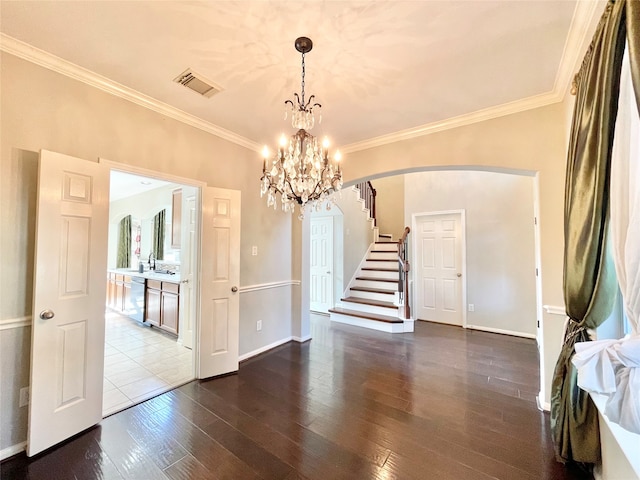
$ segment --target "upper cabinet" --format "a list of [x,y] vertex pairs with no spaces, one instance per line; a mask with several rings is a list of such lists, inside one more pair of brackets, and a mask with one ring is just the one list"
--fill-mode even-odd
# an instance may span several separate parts
[[182,211],[182,189],[177,189],[172,192],[172,211],[171,234],[171,248],[178,249],[181,247],[181,233]]

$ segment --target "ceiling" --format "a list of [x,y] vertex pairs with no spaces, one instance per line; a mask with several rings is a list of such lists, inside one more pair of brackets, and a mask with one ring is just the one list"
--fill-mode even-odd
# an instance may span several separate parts
[[169,185],[173,185],[172,183],[148,177],[122,172],[115,170],[110,170],[110,191],[109,200],[112,202],[150,191],[158,188],[165,187]]
[[[587,2],[563,0],[527,1],[522,0],[368,1],[85,1],[1,1],[0,26],[4,46],[23,42],[85,69],[76,78],[98,74],[100,86],[110,82],[116,94],[125,90],[177,118],[190,118],[193,124],[252,147],[276,142],[281,132],[293,133],[289,121],[284,121],[284,101],[300,90],[301,56],[293,47],[296,36],[311,37],[315,47],[306,57],[306,95],[314,94],[322,106],[322,122],[311,133],[329,136],[335,145],[356,147],[379,137],[424,131],[428,127],[483,112],[515,110],[560,100],[572,75],[590,20],[581,10]],[[190,67],[222,88],[222,92],[206,99],[172,80]]]

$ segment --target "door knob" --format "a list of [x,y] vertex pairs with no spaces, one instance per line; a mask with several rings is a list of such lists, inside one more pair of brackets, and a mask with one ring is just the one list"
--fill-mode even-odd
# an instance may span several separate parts
[[231,289],[232,292],[234,293],[238,291],[238,287],[237,286],[233,286]]
[[48,320],[53,318],[55,315],[55,314],[52,310],[48,309],[47,309],[40,312],[39,317],[44,320]]
[[183,281],[182,279],[180,283],[186,284],[189,283],[189,279],[184,279]]
[[325,272],[328,274],[329,274],[332,272],[330,271]]
[[463,275],[461,273],[457,273],[457,277],[461,277]]

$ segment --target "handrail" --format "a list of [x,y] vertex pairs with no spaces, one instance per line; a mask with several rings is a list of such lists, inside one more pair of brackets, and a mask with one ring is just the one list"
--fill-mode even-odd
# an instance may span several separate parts
[[376,198],[377,192],[373,187],[370,181],[357,183],[355,188],[358,188],[360,193],[360,198],[365,202],[365,207],[369,210],[370,214],[370,218],[374,219],[374,227],[377,223],[376,218]]
[[411,319],[410,311],[410,307],[408,283],[408,276],[410,269],[410,264],[408,260],[408,236],[410,232],[410,228],[406,226],[402,236],[398,242],[399,281],[398,286],[398,290],[400,298],[404,305],[404,319]]

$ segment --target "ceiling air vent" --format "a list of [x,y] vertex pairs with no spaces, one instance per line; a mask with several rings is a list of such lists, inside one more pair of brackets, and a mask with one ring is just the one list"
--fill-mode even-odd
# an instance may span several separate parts
[[199,94],[208,98],[212,97],[215,94],[220,92],[222,88],[218,86],[198,73],[191,69],[188,69],[174,79],[175,82],[181,84]]

